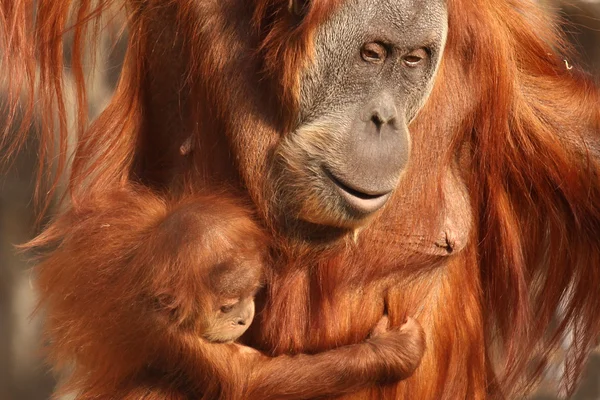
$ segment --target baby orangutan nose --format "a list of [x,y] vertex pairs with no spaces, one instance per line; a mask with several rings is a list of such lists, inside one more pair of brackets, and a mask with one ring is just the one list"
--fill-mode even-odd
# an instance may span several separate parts
[[243,326],[247,325],[246,324],[246,320],[241,318],[237,320],[237,324]]

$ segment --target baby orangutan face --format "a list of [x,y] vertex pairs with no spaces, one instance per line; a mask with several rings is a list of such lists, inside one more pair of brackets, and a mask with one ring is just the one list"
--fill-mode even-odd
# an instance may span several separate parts
[[258,260],[238,259],[216,266],[210,273],[210,285],[213,292],[213,305],[212,314],[208,316],[203,334],[206,339],[212,342],[231,342],[237,340],[249,327],[253,320],[255,312],[254,298],[260,286],[261,276],[261,267]]
[[232,342],[236,340],[247,330],[253,319],[255,311],[254,294],[241,298],[227,299],[223,299],[223,301],[217,303],[218,308],[214,312],[211,319],[209,318],[208,324],[203,336],[208,340],[212,342]]

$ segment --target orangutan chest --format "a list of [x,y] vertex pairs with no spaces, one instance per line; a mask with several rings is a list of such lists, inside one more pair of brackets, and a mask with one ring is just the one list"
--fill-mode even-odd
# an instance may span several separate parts
[[315,353],[348,344],[357,343],[365,340],[386,310],[386,287],[380,282],[369,283],[361,287],[349,285],[318,285],[310,280],[306,273],[299,273],[279,282],[277,286],[268,288],[264,296],[257,299],[259,311],[248,336],[249,344],[274,355],[278,354]]

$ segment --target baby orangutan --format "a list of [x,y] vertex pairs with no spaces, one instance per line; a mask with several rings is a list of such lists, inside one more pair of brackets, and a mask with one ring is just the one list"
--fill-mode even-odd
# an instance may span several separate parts
[[[47,337],[54,342],[52,359],[74,361],[74,366],[64,385],[64,391],[77,393],[77,399],[162,399],[174,387],[185,387],[186,394],[167,398],[188,399],[191,392],[195,399],[306,399],[350,393],[377,383],[397,381],[409,377],[419,364],[425,348],[424,334],[419,324],[411,318],[400,328],[388,329],[385,316],[365,341],[314,354],[268,357],[258,351],[234,342],[246,331],[254,316],[254,296],[261,286],[268,240],[253,221],[250,211],[237,200],[224,193],[189,196],[177,201],[167,200],[144,189],[132,187],[92,197],[84,204],[74,205],[70,212],[60,217],[47,232],[32,243],[30,247],[55,246],[39,267],[39,282],[42,299],[52,317],[46,323]],[[62,223],[73,228],[61,237]]]

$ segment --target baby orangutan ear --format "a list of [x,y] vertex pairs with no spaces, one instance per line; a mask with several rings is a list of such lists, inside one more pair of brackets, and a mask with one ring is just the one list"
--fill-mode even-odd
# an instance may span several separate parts
[[310,0],[289,0],[289,6],[288,6],[290,13],[294,16],[299,18],[303,18],[308,12],[310,8]]

